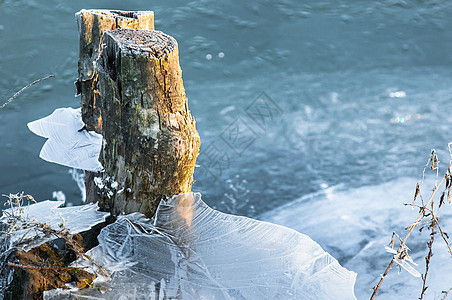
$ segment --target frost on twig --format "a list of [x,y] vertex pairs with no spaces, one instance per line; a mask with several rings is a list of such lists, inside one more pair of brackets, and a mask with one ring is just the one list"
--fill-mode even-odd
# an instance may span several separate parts
[[402,248],[397,251],[392,248],[385,246],[386,251],[390,253],[394,254],[393,261],[395,262],[401,267],[407,271],[412,275],[416,277],[420,277],[421,275],[411,264],[415,266],[418,266],[412,259],[408,254],[409,248],[405,245],[404,244]]
[[4,108],[6,106],[18,96],[24,91],[33,85],[49,78],[54,77],[54,75],[48,75],[48,76],[38,79],[24,87],[22,89],[17,92],[3,104],[0,106],[0,110]]
[[[422,281],[422,287],[420,298],[422,300],[428,287],[427,282],[427,275],[429,271],[430,260],[433,255],[432,247],[435,240],[434,235],[439,233],[446,245],[449,253],[452,255],[452,250],[449,241],[448,233],[444,232],[438,220],[438,211],[435,212],[435,198],[442,185],[444,184],[444,189],[439,199],[439,204],[436,210],[439,210],[444,203],[444,199],[447,191],[448,201],[450,198],[450,191],[452,187],[452,160],[451,143],[448,144],[449,153],[451,156],[451,161],[442,180],[438,184],[439,172],[439,160],[435,149],[432,149],[427,163],[423,170],[421,182],[417,183],[414,198],[411,204],[404,204],[413,208],[419,208],[418,218],[410,225],[405,228],[408,232],[403,240],[397,235],[400,241],[400,244],[397,251],[394,248],[394,233],[389,247],[385,247],[387,251],[395,255],[387,267],[376,286],[373,288],[373,292],[370,299],[374,299],[378,290],[394,262],[406,270],[412,275],[416,277],[421,277]],[[424,274],[421,275],[412,265],[418,266],[413,261],[408,254],[409,248],[405,245],[416,227],[421,233],[426,225],[430,230],[430,238],[427,244],[429,251],[425,258],[426,261]],[[436,179],[430,197],[426,203],[422,196],[420,185],[423,182],[427,168],[436,172]],[[416,204],[417,199],[420,199],[421,204]],[[439,232],[434,231],[436,226]]]
[[[50,201],[49,200],[33,204],[34,200],[32,196],[20,193],[5,195],[8,199],[6,203],[9,208],[2,211],[0,219],[0,299],[7,293],[10,286],[24,286],[28,294],[23,296],[27,299],[33,293],[49,288],[65,287],[65,282],[76,281],[77,285],[91,282],[99,271],[108,276],[104,269],[85,254],[85,247],[92,243],[88,235],[77,235],[91,229],[96,225],[105,221],[109,213],[99,212],[97,204],[91,204],[74,207],[59,207],[64,204],[64,200]],[[67,266],[73,256],[81,257],[91,262],[97,269],[90,273],[80,268]],[[28,276],[16,275],[17,268],[27,271]],[[46,243],[57,239],[64,242],[64,246],[58,243]]]

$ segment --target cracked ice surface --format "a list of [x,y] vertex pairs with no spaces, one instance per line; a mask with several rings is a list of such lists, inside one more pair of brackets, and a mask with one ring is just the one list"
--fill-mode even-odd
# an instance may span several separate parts
[[98,160],[102,144],[102,135],[96,133],[92,131],[80,130],[85,125],[82,120],[81,115],[81,109],[65,108],[58,108],[51,115],[27,124],[28,128],[34,133],[48,139],[44,145],[40,153],[40,157],[45,160],[51,162],[74,168],[96,172],[102,170],[102,166]]
[[[210,208],[201,200],[200,194],[187,193],[176,196],[166,202],[161,201],[155,217],[151,220],[138,213],[120,216],[116,222],[104,228],[98,238],[100,244],[87,254],[112,274],[111,281],[102,283],[110,289],[101,293],[94,289],[82,290],[73,293],[103,299],[124,299],[128,297],[154,299],[355,299],[353,290],[356,274],[341,267],[337,261],[308,236],[282,226],[243,217],[226,214]],[[47,299],[56,299],[63,294],[67,295],[70,291],[46,291]]]

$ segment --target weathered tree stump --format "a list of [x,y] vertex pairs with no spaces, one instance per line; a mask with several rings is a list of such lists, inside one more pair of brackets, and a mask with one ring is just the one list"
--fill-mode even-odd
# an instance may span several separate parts
[[[86,172],[86,194],[87,202],[99,202],[101,209],[110,211],[114,214],[134,212],[138,211],[152,217],[160,200],[178,193],[190,191],[195,162],[199,152],[200,141],[193,118],[189,112],[179,66],[177,41],[161,32],[153,31],[153,12],[128,12],[97,10],[83,10],[76,15],[79,26],[80,44],[79,78],[77,82],[77,90],[81,93],[82,115],[87,130],[92,130],[103,134],[105,145],[100,159],[105,169],[104,174]],[[108,31],[126,27],[135,30],[122,30]]]
[[[137,11],[133,12],[127,11],[105,10],[82,10],[76,14],[80,42],[79,51],[78,74],[79,77],[76,82],[77,92],[81,97],[82,117],[87,129],[101,133],[102,129],[102,121],[100,107],[98,103],[99,94],[97,85],[98,81],[95,66],[100,54],[104,32],[108,30],[113,30],[119,28],[129,28],[139,30],[154,30],[154,13],[151,11]],[[85,171],[86,177],[85,183],[86,191],[86,198],[88,202],[96,202],[99,191],[93,182],[93,178],[101,175],[93,172]]]
[[99,133],[101,132],[101,117],[100,108],[97,102],[98,95],[97,84],[97,78],[95,68],[95,64],[100,54],[103,36],[103,33],[108,30],[113,30],[119,28],[128,28],[140,30],[154,30],[154,13],[151,11],[133,12],[108,10],[82,10],[76,14],[80,40],[78,69],[79,77],[76,83],[77,87],[77,94],[81,94],[82,116],[88,130],[94,130]]
[[99,198],[101,208],[109,210],[114,214],[140,212],[152,217],[160,200],[181,193],[190,191],[196,159],[199,153],[200,139],[195,126],[195,120],[190,114],[183,84],[178,55],[178,46],[175,39],[159,31],[118,29],[104,33],[104,45],[98,64],[99,87],[102,115],[102,132],[105,143],[102,153],[102,162],[105,169],[103,185]]

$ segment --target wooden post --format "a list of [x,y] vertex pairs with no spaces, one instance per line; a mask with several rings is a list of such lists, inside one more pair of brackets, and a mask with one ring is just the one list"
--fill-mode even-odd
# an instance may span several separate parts
[[[99,93],[97,83],[97,74],[95,66],[100,54],[104,31],[120,28],[130,28],[140,30],[154,30],[154,13],[151,11],[134,11],[98,10],[82,10],[76,14],[76,19],[78,26],[80,44],[79,49],[78,76],[76,83],[77,91],[77,95],[81,94],[82,117],[87,129],[101,133],[102,120],[100,106],[98,102]],[[87,202],[96,202],[99,189],[94,185],[93,178],[101,174],[85,171],[86,178],[85,182]]]
[[104,45],[98,64],[99,88],[102,113],[102,132],[105,143],[102,154],[102,160],[105,171],[103,175],[103,188],[99,201],[101,208],[110,210],[115,215],[121,213],[141,212],[149,216],[153,215],[160,200],[181,193],[190,192],[196,159],[199,153],[200,139],[195,126],[195,120],[190,114],[183,84],[178,55],[178,46],[175,39],[159,31],[118,29],[104,33]]
[[[148,216],[153,215],[159,201],[166,197],[191,190],[193,171],[199,151],[200,142],[194,120],[189,111],[179,65],[177,43],[173,38],[158,31],[153,31],[153,12],[128,12],[97,10],[83,10],[76,14],[79,27],[80,45],[79,78],[77,82],[77,90],[81,94],[82,116],[88,130],[92,130],[103,134],[105,144],[100,158],[105,170],[104,174],[86,172],[86,188],[87,202],[98,202],[102,209],[116,214],[140,211]],[[119,28],[129,28],[132,30],[119,30]]]
[[99,106],[96,102],[98,97],[97,86],[97,78],[95,68],[95,64],[99,56],[104,32],[108,30],[113,30],[119,28],[128,28],[140,30],[154,30],[154,14],[152,11],[135,12],[102,10],[82,10],[76,14],[80,40],[78,71],[79,77],[76,83],[77,89],[77,94],[81,94],[82,116],[88,130],[94,130],[99,133],[101,132],[101,114]]

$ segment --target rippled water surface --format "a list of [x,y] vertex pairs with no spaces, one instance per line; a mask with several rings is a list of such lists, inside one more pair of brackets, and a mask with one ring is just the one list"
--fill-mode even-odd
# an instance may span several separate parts
[[[452,61],[451,4],[446,1],[382,1],[371,4],[358,1],[319,1],[302,4],[296,1],[223,2],[205,1],[161,3],[150,4],[146,1],[99,1],[97,7],[130,10],[155,10],[156,28],[176,37],[180,46],[180,59],[190,107],[196,118],[202,141],[202,150],[196,175],[195,189],[202,191],[206,200],[219,209],[240,214],[256,215],[306,194],[340,183],[347,187],[380,183],[402,176],[417,176],[431,147],[445,150],[450,137],[452,72],[450,66]],[[74,13],[80,9],[93,7],[88,1],[75,1],[65,4],[55,1],[4,1],[0,2],[0,96],[5,100],[24,85],[36,78],[51,73],[57,76],[30,89],[0,113],[1,193],[25,191],[41,199],[49,198],[53,190],[64,190],[69,201],[80,203],[79,191],[66,168],[44,162],[37,157],[43,140],[27,130],[26,123],[51,113],[55,108],[67,106],[78,107],[79,99],[73,97],[78,51],[77,35]],[[265,103],[273,105],[271,111],[261,111],[261,115],[252,114],[254,108]],[[240,140],[230,132],[236,129],[241,132]]]

